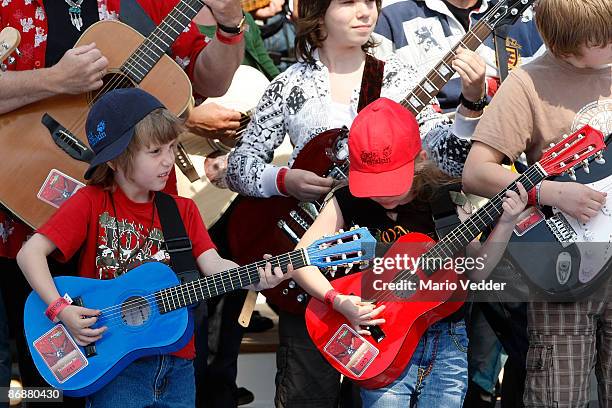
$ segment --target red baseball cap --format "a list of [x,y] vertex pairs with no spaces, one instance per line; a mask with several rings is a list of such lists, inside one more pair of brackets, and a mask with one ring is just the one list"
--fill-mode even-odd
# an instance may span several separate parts
[[350,165],[349,170],[349,188],[352,195],[356,197],[383,197],[400,195],[408,191],[412,184],[414,173],[414,161],[422,148],[419,127],[413,115],[405,108],[399,104],[387,98],[380,98],[367,106],[357,115],[351,127],[348,140]]

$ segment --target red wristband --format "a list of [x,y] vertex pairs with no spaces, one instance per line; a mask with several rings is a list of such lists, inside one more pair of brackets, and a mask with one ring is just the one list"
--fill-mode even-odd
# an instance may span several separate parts
[[216,31],[216,38],[222,43],[228,45],[234,45],[238,43],[242,40],[244,35],[244,31],[243,31],[236,35],[230,36],[228,36],[221,32],[219,28]]
[[538,204],[537,195],[537,191],[535,187],[528,191],[528,200],[527,204],[531,206],[535,206]]
[[340,295],[338,291],[334,289],[331,289],[325,294],[324,299],[324,303],[330,307],[333,308],[334,301],[337,296]]
[[44,314],[53,322],[57,322],[57,318],[58,314],[70,304],[64,297],[60,297],[50,304],[49,305]]
[[277,174],[276,180],[277,188],[280,193],[285,196],[289,196],[289,195],[286,189],[285,181],[286,173],[288,172],[288,168],[282,167]]

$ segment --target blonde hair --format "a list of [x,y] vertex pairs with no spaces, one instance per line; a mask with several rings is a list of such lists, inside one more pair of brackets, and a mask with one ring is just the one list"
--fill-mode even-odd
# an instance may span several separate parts
[[537,27],[547,48],[557,57],[581,56],[581,47],[604,47],[612,42],[612,7],[609,0],[540,0],[536,3],[535,18]]
[[[177,139],[184,130],[183,121],[167,110],[162,107],[151,112],[136,124],[133,138],[124,152],[116,158],[110,161],[115,167],[123,169],[129,178],[133,173],[133,160],[139,150],[150,146],[167,144]],[[109,166],[108,162],[97,166],[87,184],[100,186],[105,189],[111,189],[114,184],[114,170]]]

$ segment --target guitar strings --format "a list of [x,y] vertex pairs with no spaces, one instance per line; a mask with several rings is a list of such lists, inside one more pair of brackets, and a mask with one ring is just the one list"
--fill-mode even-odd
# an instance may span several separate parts
[[[121,70],[121,68],[125,67],[125,69],[140,71],[141,70],[136,68],[136,63],[146,70],[146,66],[149,65],[146,61],[135,52],[138,51],[152,51],[154,45],[160,47],[151,40],[154,38],[164,43],[155,31],[165,23],[168,27],[173,27],[164,19],[148,37],[141,44],[131,56],[124,63],[117,74],[113,78],[112,80],[105,84],[98,90],[97,90],[92,99],[88,104],[90,106],[102,95],[114,89],[119,89],[122,82],[126,81],[131,85],[131,81],[125,72]],[[79,115],[76,120],[70,128],[74,129],[84,124],[89,111],[87,110]],[[175,8],[185,16],[185,12],[188,11],[184,6],[181,10],[181,6],[186,3],[179,2]],[[148,70],[150,71],[157,63],[157,62]],[[146,71],[145,77],[148,73]]]
[[[216,274],[200,278],[198,280],[184,284],[160,289],[156,292],[175,290],[175,293],[168,293],[168,304],[175,299],[180,302],[179,295],[183,296],[184,301],[186,296],[193,295],[195,299],[198,292],[203,290],[203,284],[206,283],[210,295],[208,281],[212,279],[212,283],[217,287],[217,276],[224,287],[226,282],[231,286],[232,279],[238,277],[242,282],[242,278],[250,277],[253,272],[258,271],[259,266],[254,270],[249,269],[256,266],[252,264],[232,269]],[[121,304],[110,306],[99,310],[102,312],[98,320],[105,318],[109,319],[118,314],[135,310],[141,307],[143,298],[147,301],[154,300],[156,293],[139,297]],[[298,253],[292,252],[277,256],[272,262],[280,262],[284,263],[291,260],[292,254],[299,257]],[[307,252],[309,257],[318,255],[326,251],[325,249],[315,249]],[[327,255],[330,256],[336,256],[344,254],[346,252],[335,252]],[[227,273],[235,270],[244,270],[236,274]],[[121,310],[123,305],[129,305],[122,310]],[[269,263],[268,260],[258,262]],[[110,311],[113,313],[103,313],[106,312]],[[181,285],[183,289],[178,289]]]
[[[505,194],[508,190],[516,191],[516,180],[511,185],[490,199],[485,206],[491,203],[496,203],[495,206],[499,205],[496,201],[502,201]],[[394,291],[391,290],[387,291],[383,291],[381,295],[375,297],[377,304],[381,302],[385,302],[397,296],[394,295]],[[437,244],[443,243],[445,239],[450,239],[451,235],[455,235],[453,239],[458,239],[456,235],[459,227],[454,229],[442,240],[437,242],[433,247],[423,254],[424,256],[439,245]],[[410,270],[402,270],[393,279],[394,281],[398,280],[402,280],[409,276],[417,275]],[[530,178],[539,172],[538,168],[534,165],[522,174],[527,177]],[[480,210],[473,214],[460,225],[464,225],[474,217],[482,220],[478,214]],[[474,221],[470,222],[475,225]],[[434,273],[441,271],[437,270]]]

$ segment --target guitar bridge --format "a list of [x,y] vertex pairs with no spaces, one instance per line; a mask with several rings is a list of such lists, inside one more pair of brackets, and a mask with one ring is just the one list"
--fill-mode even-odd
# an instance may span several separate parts
[[49,131],[54,141],[60,148],[74,159],[84,162],[89,163],[94,155],[91,149],[85,145],[67,129],[61,125],[49,115],[45,113],[42,118],[41,122]]
[[578,240],[578,236],[568,221],[562,213],[558,213],[546,220],[546,224],[555,237],[561,244],[564,248],[574,243]]

